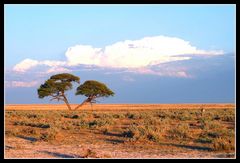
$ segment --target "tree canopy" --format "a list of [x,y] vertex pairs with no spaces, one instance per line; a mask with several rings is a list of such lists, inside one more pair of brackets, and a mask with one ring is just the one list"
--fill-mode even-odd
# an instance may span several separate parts
[[70,110],[71,110],[71,108],[67,99],[65,95],[65,91],[72,89],[72,82],[75,82],[80,83],[80,78],[71,74],[65,73],[61,73],[63,74],[59,74],[51,76],[50,79],[46,80],[44,84],[41,84],[37,91],[38,91],[38,96],[39,98],[43,98],[49,96],[53,97],[52,98],[51,100],[53,100],[55,99],[59,101],[60,100],[64,101]]
[[113,96],[114,94],[114,92],[113,92],[103,83],[93,80],[87,80],[89,81],[85,81],[82,85],[80,85],[77,89],[76,95],[85,95],[87,97],[92,97],[90,96],[99,97],[104,97]]
[[113,96],[114,94],[114,92],[108,88],[105,84],[98,81],[93,80],[89,80],[87,81],[86,81],[81,85],[78,87],[77,88],[76,95],[83,95],[87,97],[87,99],[81,104],[74,109],[76,109],[84,104],[84,103],[89,102],[91,102],[89,103],[95,102],[96,98],[105,97]]
[[[72,82],[76,82],[80,84],[80,78],[71,74],[67,73],[60,73],[62,74],[57,74],[52,76],[47,80],[46,80],[44,84],[41,84],[37,91],[38,93],[38,97],[40,98],[44,98],[49,96],[52,97],[51,100],[56,100],[65,102],[69,110],[71,110],[71,107],[69,103],[65,94],[65,91],[72,89]],[[79,105],[74,109],[76,109],[88,102],[91,104],[95,102],[96,102],[96,98],[113,96],[114,92],[108,88],[105,84],[98,81],[93,80],[89,80],[78,86],[75,95],[83,95],[87,97],[87,99],[85,100]]]

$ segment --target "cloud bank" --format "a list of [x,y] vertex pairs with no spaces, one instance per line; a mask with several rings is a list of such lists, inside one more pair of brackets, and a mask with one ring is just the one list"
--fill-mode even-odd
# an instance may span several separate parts
[[38,82],[36,81],[27,82],[17,81],[8,81],[6,82],[5,83],[6,87],[33,87],[38,85]]
[[43,61],[39,61],[30,59],[26,59],[17,64],[13,67],[13,70],[17,72],[26,72],[26,71],[35,67],[43,65],[46,66],[50,67],[52,68],[47,71],[52,71],[53,69],[66,70],[68,70],[61,67],[59,66],[63,66],[66,65],[66,62],[60,61],[51,61],[47,60]]
[[93,65],[101,67],[120,68],[136,68],[143,67],[165,63],[175,61],[188,60],[192,58],[185,55],[219,55],[223,54],[223,51],[209,51],[198,49],[190,44],[189,42],[179,38],[174,37],[158,36],[154,37],[146,37],[142,39],[132,41],[128,40],[110,45],[103,48],[95,48],[91,46],[87,45],[78,45],[68,48],[67,53],[66,51],[67,64],[71,66],[78,65]]
[[145,37],[141,39],[137,40],[127,40],[114,43],[114,44],[99,48],[94,47],[90,45],[79,45],[73,46],[68,48],[65,54],[66,61],[53,61],[49,60],[41,61],[29,59],[24,60],[14,66],[13,69],[15,72],[22,73],[26,72],[34,68],[40,66],[44,66],[48,69],[43,73],[50,73],[69,72],[78,66],[85,66],[87,67],[92,66],[101,68],[120,69],[125,69],[129,72],[144,74],[147,74],[163,76],[188,77],[186,69],[175,67],[171,68],[171,67],[164,66],[164,68],[156,69],[151,68],[153,67],[164,65],[180,61],[189,60],[194,56],[212,56],[221,55],[225,53],[221,50],[207,50],[199,49],[188,42],[182,39],[174,37],[160,36],[156,36],[152,37]]

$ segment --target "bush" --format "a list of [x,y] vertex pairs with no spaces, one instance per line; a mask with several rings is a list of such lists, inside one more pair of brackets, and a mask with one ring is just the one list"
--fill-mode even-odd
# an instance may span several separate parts
[[129,119],[135,119],[136,116],[132,113],[129,113],[129,112],[125,114],[125,117]]
[[161,134],[157,132],[150,130],[152,131],[147,132],[147,136],[146,134],[148,140],[151,141],[155,142],[159,142],[161,138]]
[[91,127],[99,125],[97,121],[98,120],[93,120],[95,121],[92,121],[88,123],[89,127]]
[[8,131],[10,130],[6,130],[5,133],[6,137],[7,135],[12,136],[18,136],[22,131],[18,128],[13,128],[15,129]]
[[15,125],[28,126],[42,128],[50,128],[50,125],[49,124],[39,123],[31,123],[23,121],[15,121],[14,124]]
[[220,124],[219,122],[210,122],[206,124],[206,126],[203,131],[202,135],[203,135],[214,138],[225,137],[234,137],[234,131],[230,129],[228,129]]
[[148,125],[146,126],[151,125],[161,125],[162,121],[159,119],[152,117],[151,117],[147,119],[144,119],[144,125]]
[[80,126],[82,128],[87,128],[89,126],[87,122],[85,120],[81,120],[79,121],[73,122],[73,125],[76,126]]
[[186,124],[181,124],[176,127],[169,130],[168,131],[168,137],[170,137],[172,139],[183,139],[188,138],[190,137],[189,126]]
[[218,138],[214,140],[212,145],[212,149],[215,151],[219,151],[226,150],[228,151],[236,149],[235,148],[234,141],[229,139],[223,138],[225,139],[221,138]]
[[113,114],[112,117],[115,118],[120,119],[118,118],[123,118],[126,117],[122,114]]
[[67,114],[62,116],[64,116],[66,118],[76,119],[80,117],[76,114]]
[[61,129],[65,130],[69,130],[73,129],[73,125],[71,121],[69,122],[69,121],[62,124],[61,125]]
[[122,135],[125,137],[129,138],[130,141],[144,140],[144,139],[149,141],[158,142],[162,137],[162,133],[160,129],[159,131],[159,129],[155,127],[143,126],[130,126],[128,130],[123,131]]
[[41,133],[40,138],[40,140],[47,141],[54,140],[55,139],[58,132],[58,129],[54,128],[52,128],[46,131]]
[[199,137],[197,140],[197,142],[204,143],[212,143],[213,140],[207,137],[206,138],[204,137]]
[[111,120],[113,119],[96,119],[98,120],[94,120],[88,123],[88,127],[90,128],[101,127],[107,125],[111,125],[115,123]]
[[22,129],[22,133],[29,135],[36,135],[37,133],[37,131],[35,129],[31,128],[27,127],[29,128]]
[[127,138],[129,138],[130,141],[135,141],[139,140],[139,139],[144,137],[145,133],[145,128],[143,126],[139,126],[131,125],[128,129],[122,132],[122,135]]
[[182,121],[191,120],[195,119],[193,118],[195,117],[189,114],[191,113],[187,110],[188,111],[184,110],[180,110],[176,112],[175,119]]
[[29,118],[35,118],[39,117],[35,114],[30,114],[26,116]]
[[141,119],[147,119],[154,116],[152,112],[146,113],[148,112],[140,112],[138,113],[136,118]]
[[112,116],[108,114],[102,113],[94,113],[93,116],[95,118],[99,118],[103,119],[108,118],[112,118]]
[[219,138],[220,137],[220,133],[218,132],[209,132],[208,131],[207,136],[214,138]]
[[104,128],[101,129],[101,130],[103,134],[107,134],[109,131],[110,130],[106,127]]
[[221,122],[215,121],[209,121],[205,123],[206,125],[205,126],[205,130],[218,130],[223,128],[223,126],[219,123]]
[[215,115],[213,118],[213,120],[220,120],[221,119],[219,115]]
[[162,119],[165,119],[167,116],[165,112],[157,112],[156,116]]
[[126,130],[128,131],[124,131],[122,134],[124,137],[133,138],[135,134],[134,131],[130,130]]
[[90,149],[87,149],[86,153],[81,157],[86,158],[98,158],[98,156],[96,152]]
[[230,122],[234,122],[235,120],[235,116],[233,115],[224,115],[221,119],[224,121]]

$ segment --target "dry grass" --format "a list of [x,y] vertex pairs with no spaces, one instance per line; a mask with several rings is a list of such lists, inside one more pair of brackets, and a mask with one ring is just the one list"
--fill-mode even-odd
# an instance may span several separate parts
[[[200,108],[209,109],[220,109],[231,108],[231,109],[235,108],[235,104],[221,103],[223,104],[216,104],[212,103],[214,104],[94,104],[93,107],[94,110],[146,110],[151,109],[149,110],[162,109],[190,109],[188,108],[195,109],[202,109]],[[10,105],[5,105],[5,110],[67,110],[67,108],[65,104],[50,104],[52,105],[46,104],[18,104],[16,105],[12,104],[8,104]],[[91,110],[91,109],[90,105],[85,105],[81,108],[78,109],[80,110]],[[71,104],[72,108],[76,108],[77,104]]]
[[[175,105],[171,104],[155,105],[98,105],[94,106],[94,111],[86,107],[75,111],[69,111],[62,105],[51,105],[51,108],[47,108],[47,105],[37,105],[40,108],[36,109],[36,105],[27,105],[7,106],[5,113],[5,136],[7,140],[14,138],[19,139],[25,139],[38,144],[42,144],[47,143],[57,147],[69,145],[76,149],[78,145],[87,146],[87,150],[81,154],[76,151],[73,156],[86,158],[91,157],[123,157],[122,153],[134,158],[139,157],[164,157],[164,153],[174,155],[174,157],[179,157],[181,153],[199,152],[200,155],[206,156],[210,153],[218,157],[219,152],[225,154],[234,153],[235,147],[235,110],[233,104],[189,104]],[[8,156],[13,156],[19,154],[25,155],[22,151],[26,148],[21,146],[21,150],[7,150]],[[16,143],[9,141],[6,145],[12,147],[17,146]],[[98,146],[95,149],[89,149],[92,145]],[[201,111],[203,106],[207,110],[203,113]],[[103,151],[104,155],[99,155],[99,151]],[[113,153],[115,149],[119,149],[117,153]],[[46,107],[40,110],[42,106]],[[104,149],[105,145],[109,147]]]

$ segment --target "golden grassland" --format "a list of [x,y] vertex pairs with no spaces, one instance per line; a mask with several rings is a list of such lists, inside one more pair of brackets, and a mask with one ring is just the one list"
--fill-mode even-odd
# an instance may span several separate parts
[[[93,104],[93,105],[92,109],[97,110],[146,110],[151,109],[149,110],[164,109],[203,109],[201,108],[208,109],[220,109],[231,108],[231,109],[235,108],[235,104],[227,103],[221,103],[217,104],[215,103],[211,103],[209,104]],[[9,105],[5,105],[5,110],[67,110],[67,108],[65,104],[7,104]],[[87,110],[91,109],[91,105],[85,105],[78,109],[81,110]],[[71,104],[71,107],[74,108],[78,105],[76,104]]]
[[[104,158],[108,157],[119,158],[177,158],[181,157],[188,158],[204,157],[206,158],[235,157],[235,104],[94,104],[92,109],[90,105],[86,105],[76,111],[69,111],[65,104],[44,105],[30,104],[28,105],[5,105],[5,129],[6,149],[5,154],[7,158],[16,157],[27,158],[42,157],[51,158],[55,157],[68,158]],[[76,104],[70,105],[74,108]],[[205,112],[201,111],[205,108]]]

